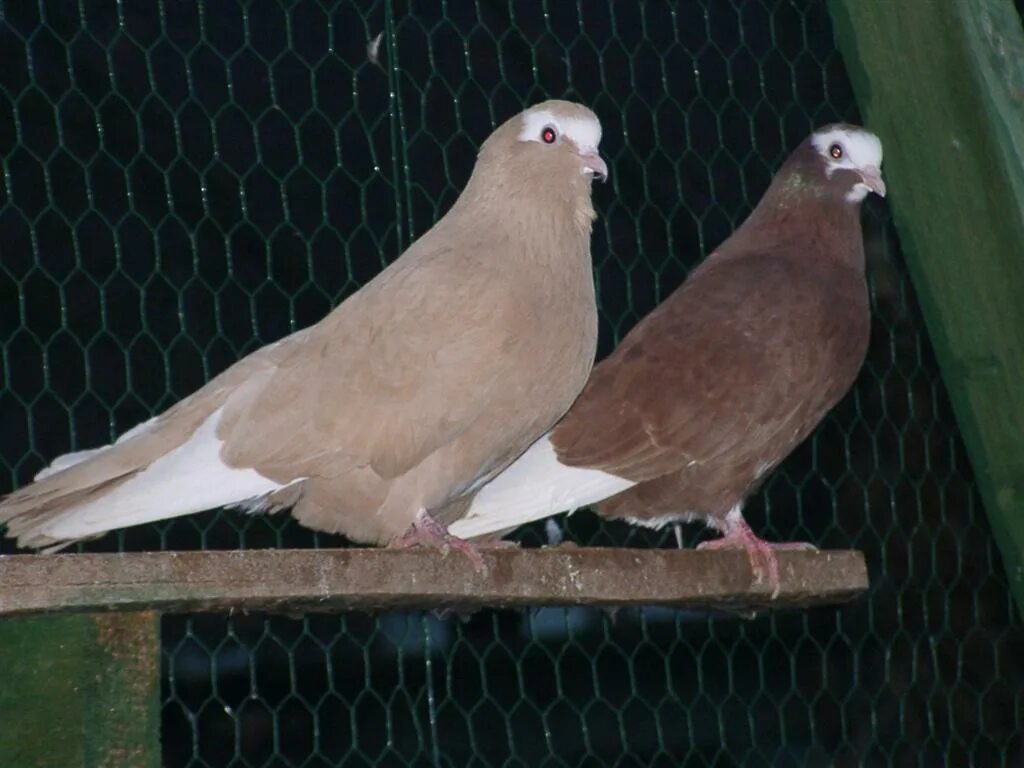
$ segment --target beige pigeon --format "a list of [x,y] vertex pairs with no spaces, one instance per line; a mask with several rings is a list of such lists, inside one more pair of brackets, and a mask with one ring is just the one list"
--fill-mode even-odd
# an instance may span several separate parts
[[321,321],[247,356],[166,412],[132,429],[112,445],[59,457],[30,484],[0,501],[0,520],[22,546],[56,548],[115,529],[230,505],[257,512],[290,506],[301,524],[372,544],[454,546],[474,554],[466,543],[452,538],[430,512],[458,502],[503,469],[566,411],[586,382],[596,349],[597,319],[589,243],[594,212],[590,193],[591,179],[608,173],[598,151],[602,127],[591,110],[563,100],[540,103],[505,122],[484,142],[468,184],[449,212],[390,266]]

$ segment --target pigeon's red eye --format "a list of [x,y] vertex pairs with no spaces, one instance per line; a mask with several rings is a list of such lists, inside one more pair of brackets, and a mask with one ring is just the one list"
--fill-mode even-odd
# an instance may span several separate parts
[[833,143],[829,148],[829,154],[835,159],[841,159],[844,153],[841,145],[837,143]]
[[557,138],[557,134],[554,128],[550,126],[544,127],[541,132],[541,138],[544,143],[549,144],[553,144]]

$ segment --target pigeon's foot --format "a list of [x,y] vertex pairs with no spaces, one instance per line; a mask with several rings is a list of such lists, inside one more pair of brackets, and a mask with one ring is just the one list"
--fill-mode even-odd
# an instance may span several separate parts
[[451,535],[444,526],[425,511],[421,510],[407,532],[391,542],[389,546],[395,548],[407,548],[415,546],[423,546],[430,547],[440,550],[443,556],[447,556],[448,552],[452,550],[462,553],[472,562],[476,571],[481,572],[486,571],[486,566],[482,557],[476,546],[468,541]]
[[702,543],[696,548],[704,550],[733,550],[740,549],[746,551],[757,583],[767,583],[772,589],[771,600],[777,598],[780,591],[780,575],[776,552],[797,550],[816,551],[817,547],[807,542],[768,542],[758,537],[743,519],[729,519],[722,538]]

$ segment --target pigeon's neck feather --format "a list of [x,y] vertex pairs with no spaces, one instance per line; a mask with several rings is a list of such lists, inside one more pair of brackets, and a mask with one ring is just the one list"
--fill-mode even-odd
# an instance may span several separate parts
[[575,171],[575,176],[558,173],[546,174],[526,169],[504,171],[485,175],[474,173],[462,194],[445,218],[444,226],[469,234],[479,242],[498,240],[523,243],[514,252],[525,265],[549,266],[556,270],[567,261],[585,262],[589,271],[590,251],[589,247],[593,221],[596,215],[591,201],[590,180]]
[[775,180],[758,205],[729,241],[728,250],[761,250],[775,246],[791,247],[797,252],[814,253],[816,258],[826,257],[863,271],[864,261],[859,204],[845,199],[845,188],[811,169],[795,168]]

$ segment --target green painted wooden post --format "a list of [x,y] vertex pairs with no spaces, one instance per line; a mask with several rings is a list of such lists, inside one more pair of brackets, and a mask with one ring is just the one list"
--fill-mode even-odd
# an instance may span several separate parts
[[0,768],[156,768],[160,765],[159,730],[159,621],[155,612],[130,613],[0,620]]
[[1024,36],[1019,15],[1010,0],[829,0],[838,42],[868,126],[880,135],[885,149],[884,168],[897,227],[919,299],[1019,609],[1024,614]]

